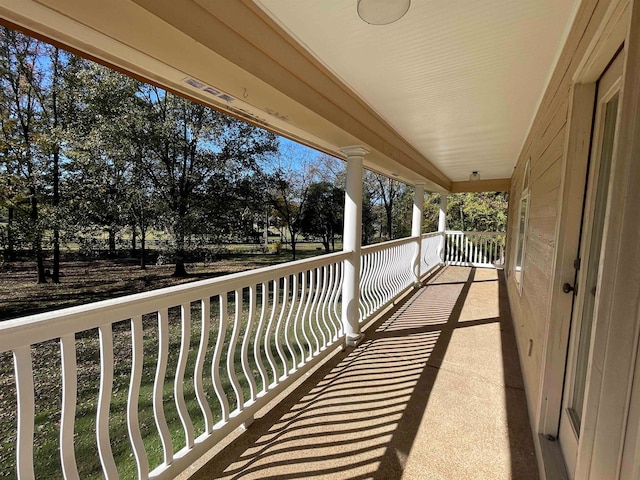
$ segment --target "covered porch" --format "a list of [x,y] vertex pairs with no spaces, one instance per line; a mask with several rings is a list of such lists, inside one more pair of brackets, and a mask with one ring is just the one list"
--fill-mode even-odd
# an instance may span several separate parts
[[[531,460],[524,469],[536,478],[522,386],[501,269],[490,268],[504,263],[504,233],[440,231],[378,244],[303,260],[6,321],[0,324],[0,352],[12,353],[13,374],[2,376],[9,396],[15,398],[16,422],[2,442],[14,451],[3,468],[10,478],[28,479],[50,474],[67,478],[172,478],[195,469],[211,450],[219,449],[245,428],[250,436],[263,432],[261,412],[287,412],[281,421],[304,420],[310,394],[316,421],[296,446],[316,452],[323,448],[349,454],[342,459],[365,468],[381,453],[379,442],[390,442],[396,470],[383,472],[381,479],[430,460],[453,469],[497,468],[495,475],[511,478],[511,464]],[[50,391],[57,391],[62,404],[52,412],[41,397],[44,367]],[[58,439],[43,436],[43,425],[54,419]],[[420,232],[421,210],[416,200],[414,231]],[[291,388],[303,393],[300,405],[291,404]],[[51,365],[41,365],[41,349],[50,350]],[[460,454],[453,463],[442,462],[454,449],[453,441]],[[489,456],[483,455],[487,438],[497,449]],[[409,451],[426,454],[411,466]],[[461,425],[466,438],[456,440],[455,425]],[[305,438],[320,439],[320,445],[305,445]],[[326,462],[343,462],[327,453]],[[260,467],[255,475],[262,479],[266,473]]]
[[[189,471],[214,447],[220,452],[197,473],[201,478],[289,478],[305,476],[348,478],[533,478],[562,479],[636,479],[640,477],[640,222],[636,221],[640,194],[640,2],[636,0],[539,0],[441,3],[414,1],[405,19],[377,29],[358,17],[355,0],[304,2],[297,0],[113,0],[95,3],[78,0],[0,0],[1,24],[40,37],[112,67],[346,161],[348,166],[343,252],[308,260],[40,316],[0,325],[0,352],[12,352],[17,403],[16,477],[34,479],[34,432],[36,415],[32,347],[43,342],[59,342],[62,386],[58,461],[65,478],[87,478],[76,463],[77,393],[84,385],[77,373],[76,335],[96,330],[94,438],[100,473],[106,478],[170,479]],[[508,244],[484,241],[479,233],[440,231],[424,235],[414,219],[412,237],[363,248],[360,242],[363,167],[407,183],[420,192],[510,191]],[[596,184],[599,142],[605,135],[609,142],[601,190]],[[573,382],[583,388],[583,425],[573,419]],[[113,341],[126,336],[132,361],[122,367]],[[116,430],[110,416],[120,392],[126,419]],[[574,317],[587,293],[594,306],[585,323]],[[129,463],[126,474],[113,458],[117,447]],[[588,272],[596,286],[575,291]],[[504,264],[505,282],[496,270],[477,267]],[[580,273],[592,251],[599,259]],[[617,106],[604,128],[613,97]],[[148,433],[156,440],[153,450],[145,443]],[[151,333],[154,354],[144,342]],[[226,447],[228,435],[240,436]],[[578,351],[586,352],[578,369]]]
[[499,269],[446,266],[435,271],[420,288],[412,291],[365,329],[365,338],[358,347],[338,352],[275,403],[258,412],[254,423],[189,469],[194,479],[305,478],[353,479],[358,478],[389,479],[452,478],[538,479],[535,455],[503,274]]

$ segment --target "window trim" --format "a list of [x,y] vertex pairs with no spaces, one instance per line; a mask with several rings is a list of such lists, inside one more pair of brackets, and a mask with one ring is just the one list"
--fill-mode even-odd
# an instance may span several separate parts
[[[528,227],[530,208],[530,157],[526,164],[522,184],[522,190],[520,195],[520,199],[518,203],[518,222],[516,232],[516,239],[514,259],[512,265],[513,277],[520,295],[522,294],[525,269],[526,250],[528,234]],[[523,216],[523,204],[526,204],[526,211],[524,215],[524,228],[522,228]],[[520,266],[517,265],[521,253],[521,257]],[[522,232],[522,240],[521,237],[521,230]]]

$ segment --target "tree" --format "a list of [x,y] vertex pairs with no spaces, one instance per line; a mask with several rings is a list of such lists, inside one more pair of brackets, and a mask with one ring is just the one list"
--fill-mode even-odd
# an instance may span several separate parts
[[373,243],[376,230],[377,217],[375,213],[374,205],[371,192],[366,186],[363,189],[362,218],[362,244],[367,245]]
[[[380,238],[385,230],[389,240],[408,235],[411,228],[411,216],[412,194],[410,189],[404,184],[385,176],[367,170],[364,176],[363,199],[370,202],[371,213],[366,212],[366,214],[376,218],[379,228]],[[365,201],[363,205],[363,219],[365,215],[364,209],[369,207]]]
[[428,193],[424,202],[423,213],[423,233],[428,233],[438,231],[439,222],[440,202],[440,194],[436,193]]
[[40,203],[44,193],[44,179],[48,168],[47,159],[42,153],[38,145],[39,135],[43,129],[44,74],[39,65],[39,60],[44,53],[41,42],[2,26],[0,33],[0,87],[2,91],[3,109],[3,149],[5,154],[2,159],[2,171],[9,175],[17,175],[24,190],[19,196],[23,195],[28,198],[28,204],[10,205],[11,213],[26,213],[17,225],[13,220],[9,231],[12,238],[14,226],[22,226],[29,241],[36,260],[37,276],[38,283],[46,283],[43,247],[43,235],[46,222],[43,221]]
[[46,127],[41,135],[44,152],[49,158],[51,164],[47,191],[51,208],[50,228],[52,229],[53,265],[51,277],[54,283],[60,283],[60,248],[61,236],[63,228],[68,232],[75,230],[75,226],[68,221],[73,217],[69,213],[69,200],[64,191],[64,179],[68,164],[68,151],[72,144],[72,133],[76,126],[80,103],[78,101],[83,85],[78,81],[80,71],[85,68],[88,62],[74,55],[50,45],[47,49],[47,62],[48,78],[46,96],[43,106],[43,116],[46,122]]
[[401,183],[397,182],[397,195],[393,205],[393,221],[392,219],[393,233],[395,238],[401,238],[411,236],[413,203],[413,197],[414,193],[413,188]]
[[320,237],[326,253],[329,253],[331,249],[335,250],[335,236],[342,231],[344,207],[344,190],[326,181],[312,183],[309,187],[307,197],[306,207],[303,211],[300,223],[302,233]]
[[136,154],[140,156],[146,143],[140,140],[138,124],[141,113],[140,102],[136,96],[140,83],[121,74],[98,65],[83,61],[76,75],[79,85],[75,100],[78,105],[73,126],[73,151],[68,154],[72,158],[68,169],[72,174],[67,182],[68,188],[73,193],[74,209],[77,224],[86,227],[94,226],[105,230],[108,235],[108,249],[110,257],[116,255],[116,236],[128,223],[130,192]]
[[[136,172],[133,177],[133,181],[129,185],[127,194],[129,199],[128,204],[132,230],[132,238],[136,239],[136,230],[140,231],[140,268],[146,270],[146,244],[148,229],[155,224],[157,220],[158,212],[154,199],[154,194],[152,186],[145,177]],[[132,250],[136,249],[132,243]]]
[[[160,217],[172,237],[175,254],[175,270],[173,276],[187,276],[185,264],[187,240],[190,235],[207,232],[208,228],[215,220],[215,207],[224,208],[225,198],[211,188],[219,184],[214,177],[222,171],[255,170],[258,159],[277,150],[277,140],[275,135],[226,116],[209,108],[178,97],[151,86],[141,86],[140,96],[146,103],[146,123],[144,135],[150,140],[149,148],[142,161],[144,169],[154,187],[161,212]],[[205,218],[200,214],[206,210],[210,214]]]
[[306,206],[309,190],[309,182],[308,177],[301,173],[296,173],[279,168],[270,176],[270,202],[274,210],[281,219],[288,231],[292,250],[292,256],[294,261],[296,258],[296,251],[297,237],[302,228],[302,220]]
[[482,193],[468,193],[450,194],[448,198],[447,217],[448,228],[453,230],[470,231],[506,231],[507,214],[508,204],[508,194],[503,192],[484,192]]

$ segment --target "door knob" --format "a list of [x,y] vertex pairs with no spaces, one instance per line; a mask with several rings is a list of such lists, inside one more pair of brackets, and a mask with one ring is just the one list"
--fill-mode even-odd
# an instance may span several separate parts
[[574,291],[575,290],[573,286],[568,283],[564,283],[562,287],[563,292],[565,293],[569,293]]

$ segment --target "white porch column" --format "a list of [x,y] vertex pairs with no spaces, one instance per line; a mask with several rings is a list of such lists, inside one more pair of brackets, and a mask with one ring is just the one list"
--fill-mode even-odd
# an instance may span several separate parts
[[345,334],[345,341],[348,346],[354,346],[358,344],[362,337],[359,320],[359,302],[360,294],[359,289],[361,253],[363,160],[368,150],[361,146],[352,146],[341,149],[347,156],[347,167],[344,218],[343,245],[343,251],[352,253],[344,263],[344,275],[342,293],[342,321]]
[[423,219],[424,201],[424,184],[416,184],[414,188],[413,216],[412,219],[412,237],[414,237],[416,242],[416,253],[413,259],[413,266],[414,280],[416,284],[420,282],[421,276],[420,265],[421,267],[421,239]]
[[439,215],[438,232],[443,232],[440,243],[439,252],[440,257],[444,262],[445,258],[445,248],[446,236],[445,232],[447,228],[446,222],[446,218],[448,199],[448,194],[444,193],[441,194]]

